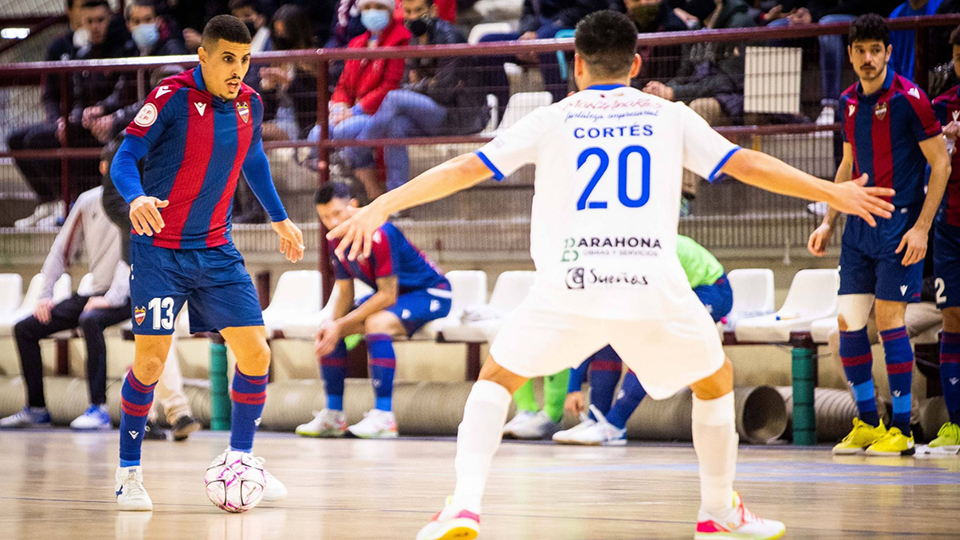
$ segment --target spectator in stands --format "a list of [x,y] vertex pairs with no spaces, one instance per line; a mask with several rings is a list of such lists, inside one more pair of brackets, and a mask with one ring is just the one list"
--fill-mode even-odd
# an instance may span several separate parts
[[691,30],[703,27],[708,17],[712,14],[716,7],[715,0],[670,0],[669,3],[675,13],[687,26]]
[[[885,16],[893,9],[898,0],[783,0],[761,18],[771,26],[783,26],[814,23],[827,24],[853,21],[857,16],[869,13],[875,13]],[[847,57],[842,33],[819,36],[820,60],[822,89],[821,112],[816,121],[817,125],[833,125],[836,121],[836,115],[841,89],[841,76]]]
[[[618,0],[615,6],[616,10],[628,14],[636,25],[638,34],[661,32],[683,31],[688,30],[686,23],[671,9],[668,0]],[[635,80],[634,85],[640,84],[640,81],[647,81],[651,79],[663,79],[672,76],[676,69],[675,63],[681,58],[682,47],[678,45],[662,46],[657,47],[645,45],[638,48],[638,52],[642,59],[640,75]],[[644,86],[646,82],[643,82],[640,88]]]
[[[732,124],[741,121],[743,113],[744,67],[743,48],[737,44],[697,43],[684,46],[683,58],[676,77],[666,83],[651,81],[644,87],[643,91],[671,101],[684,101],[712,126]],[[748,13],[749,7],[743,0],[716,0],[716,8],[707,20],[707,27],[712,29],[743,28],[754,27],[755,23]],[[695,198],[700,178],[685,169],[684,173],[683,194],[686,199]]]
[[163,5],[160,12],[171,16],[176,22],[182,33],[187,49],[191,54],[196,53],[200,45],[202,30],[207,22],[216,15],[228,13],[228,0],[159,0]]
[[[890,40],[893,48],[890,60],[890,66],[894,71],[911,80],[914,80],[915,58],[915,32],[911,30],[897,30],[890,33]],[[888,15],[891,19],[904,17],[927,16],[936,14],[943,0],[908,0],[897,7]]]
[[[157,422],[157,404],[162,407],[167,421],[173,429],[174,440],[181,441],[203,426],[193,417],[191,407],[183,389],[183,383],[176,351],[176,333],[173,339],[164,368],[156,387],[156,400],[149,414],[143,439],[165,439],[166,435]],[[119,231],[121,243],[121,257],[124,265],[129,263],[129,247],[132,226],[129,217],[129,206],[114,186],[109,170],[114,156],[122,141],[122,136],[112,140],[104,149],[101,155],[100,169],[103,189],[102,202],[103,210]]]
[[[109,429],[111,425],[106,406],[106,349],[103,334],[104,329],[130,318],[131,312],[129,297],[129,267],[121,262],[119,232],[104,212],[101,203],[102,187],[97,187],[80,195],[55,241],[41,271],[44,278],[44,288],[33,314],[14,325],[14,333],[27,392],[27,405],[19,412],[0,421],[0,428],[22,428],[50,424],[44,396],[40,340],[63,330],[82,329],[87,349],[87,374],[90,404],[86,412],[71,423],[71,428],[81,430]],[[93,281],[91,290],[80,290],[68,299],[56,303],[53,298],[54,284],[79,258],[85,246]]]
[[[324,47],[333,48],[344,47],[354,38],[366,31],[360,20],[360,13],[357,0],[339,0],[337,3],[329,34],[329,38]],[[452,24],[456,22],[457,8],[457,0],[438,0],[434,2],[437,10],[436,17]],[[398,23],[403,23],[405,18],[401,0],[396,0],[396,7],[394,11],[394,18]]]
[[[332,139],[356,139],[379,108],[387,93],[398,88],[404,73],[404,59],[378,59],[374,60],[348,60],[329,104],[331,133]],[[412,37],[404,26],[393,19],[393,0],[359,0],[358,4],[361,14],[361,20],[367,31],[351,41],[348,48],[363,49],[407,45]],[[374,169],[357,169],[357,175],[371,200],[385,191],[377,180]],[[310,132],[309,140],[315,141],[319,139],[319,125]]]
[[[316,66],[311,64],[286,63],[261,66],[259,71],[260,81],[260,93],[264,103],[264,117],[270,121],[264,123],[264,140],[301,139],[301,133],[307,131],[316,124],[317,117],[316,108]],[[312,49],[316,47],[314,34],[305,12],[295,5],[290,4],[280,7],[273,17],[270,34],[271,49],[277,51]]]
[[[12,137],[10,148],[14,150],[40,150],[60,148],[68,142],[70,147],[88,147],[98,145],[98,141],[82,124],[83,107],[94,105],[110,92],[119,74],[104,74],[100,72],[82,72],[73,74],[66,84],[72,84],[75,107],[67,118],[60,116],[59,96],[55,108],[51,100],[48,112],[57,115],[56,121],[30,127],[22,137]],[[106,0],[86,0],[81,3],[79,9],[81,28],[74,33],[76,53],[72,58],[88,60],[123,56],[123,48],[117,44],[126,41],[115,26],[111,27],[111,11]],[[43,159],[29,158],[16,161],[27,182],[38,196],[40,204],[32,215],[16,222],[16,227],[47,226],[55,225],[66,209],[59,200],[61,196],[61,159]],[[71,183],[75,193],[83,191],[97,184],[96,165],[98,160],[78,159],[70,162]]]
[[[272,50],[272,43],[270,37],[269,17],[265,14],[260,0],[231,0],[229,4],[230,13],[245,23],[252,37],[251,46],[251,54],[255,55]],[[244,79],[244,83],[253,88],[259,90],[260,75],[259,77],[260,64],[251,64],[247,74]]]
[[[605,0],[524,0],[518,33],[489,34],[481,38],[480,42],[521,41],[540,39],[553,39],[561,30],[572,30],[581,19],[590,13],[610,8],[609,3]],[[554,101],[559,101],[566,97],[569,92],[568,83],[562,79],[556,53],[546,53],[539,55],[540,67],[545,89],[552,94]],[[486,57],[489,63],[486,69],[490,70],[489,85],[497,95],[501,107],[505,106],[508,95],[508,85],[506,77],[501,68],[504,58],[500,57]],[[527,63],[536,63],[538,58],[537,54],[518,56],[519,61]],[[513,61],[507,57],[506,61]]]
[[[172,32],[173,26],[165,17],[158,16],[154,0],[134,0],[126,4],[125,17],[127,28],[130,32],[131,39],[126,46],[126,50],[140,57],[155,56],[186,55],[186,48],[179,34]],[[120,74],[112,93],[97,104],[84,110],[82,114],[82,125],[89,130],[100,143],[106,143],[116,135],[118,130],[124,128],[138,111],[140,103],[131,103],[131,98],[136,94],[134,89],[138,78],[135,72],[125,72]],[[146,95],[155,85],[144,85],[139,91],[139,95]],[[134,112],[126,109],[132,105],[138,107]]]
[[[481,131],[489,120],[489,113],[476,69],[470,68],[466,57],[412,58],[407,63],[408,80],[401,89],[390,91],[357,139],[363,140],[456,134],[463,135]],[[412,35],[411,45],[443,45],[466,43],[466,37],[451,24],[438,17],[437,5],[431,0],[403,0],[405,24]],[[394,189],[409,180],[409,156],[406,146],[389,146],[384,151],[387,175],[386,186],[388,190]],[[364,147],[350,147],[343,150],[358,176],[373,175],[374,159],[372,149]]]

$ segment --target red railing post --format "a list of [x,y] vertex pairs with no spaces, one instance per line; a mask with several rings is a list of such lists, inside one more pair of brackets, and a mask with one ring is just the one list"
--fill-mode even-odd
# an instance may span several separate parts
[[914,82],[927,93],[930,90],[928,86],[928,72],[929,60],[927,57],[927,45],[929,38],[929,30],[926,26],[915,30],[915,34],[914,77]]
[[[330,64],[320,51],[320,59],[318,63],[317,82],[317,120],[320,131],[317,149],[318,153],[318,188],[330,180],[329,164],[330,158],[330,148],[327,144],[329,137],[329,112],[328,108],[329,98],[329,70]],[[322,305],[326,305],[331,295],[333,286],[333,270],[331,265],[329,245],[326,239],[326,229],[320,222],[318,243],[319,269],[322,279]]]
[[[70,112],[69,97],[70,92],[68,89],[72,87],[73,74],[68,72],[63,74],[61,78],[61,118],[64,127],[63,132],[63,139],[60,143],[63,150],[69,148],[69,116]],[[64,212],[61,217],[65,219],[71,200],[69,169],[69,161],[65,155],[60,158],[61,166],[61,198],[64,202]]]

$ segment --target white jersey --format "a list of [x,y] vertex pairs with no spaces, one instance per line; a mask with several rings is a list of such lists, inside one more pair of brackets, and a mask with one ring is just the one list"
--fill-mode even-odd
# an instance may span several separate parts
[[691,289],[676,254],[683,168],[713,181],[738,147],[713,130],[701,117],[682,103],[673,103],[625,86],[596,86],[534,111],[476,152],[499,180],[527,164],[536,164],[535,190],[531,219],[531,254],[537,269],[535,286],[556,302],[552,309],[605,319],[651,319],[677,315],[686,308]]

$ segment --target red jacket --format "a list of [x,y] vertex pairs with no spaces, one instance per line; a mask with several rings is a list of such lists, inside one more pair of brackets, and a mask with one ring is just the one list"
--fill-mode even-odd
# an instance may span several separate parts
[[[398,88],[405,71],[405,59],[381,59],[350,60],[346,62],[340,79],[331,99],[335,103],[343,103],[350,107],[359,103],[365,114],[371,115],[376,112],[387,93]],[[381,34],[377,47],[408,46],[412,36],[403,25],[392,22]],[[349,41],[348,48],[365,49],[371,36],[369,31]]]

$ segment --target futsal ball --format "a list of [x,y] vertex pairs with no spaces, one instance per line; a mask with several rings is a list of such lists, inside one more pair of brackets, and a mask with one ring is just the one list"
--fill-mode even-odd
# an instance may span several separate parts
[[262,499],[266,484],[265,474],[259,462],[251,454],[233,451],[227,451],[215,458],[206,471],[204,478],[207,496],[216,506],[228,512],[239,513],[248,511],[256,506]]

